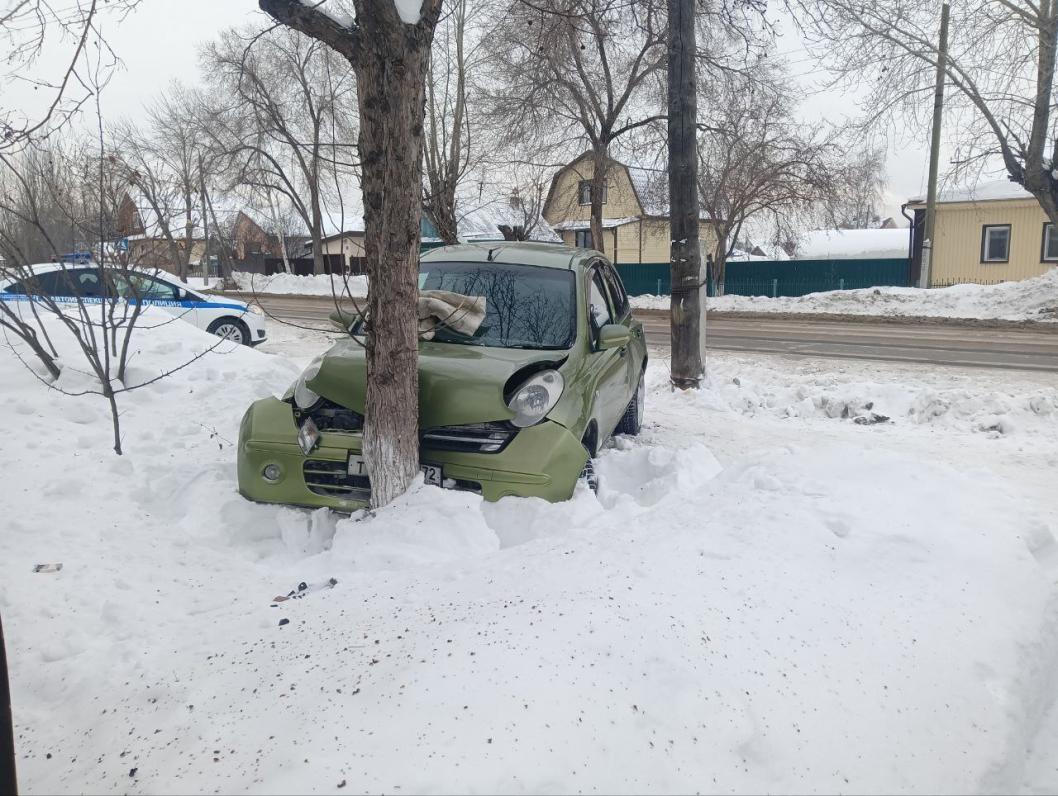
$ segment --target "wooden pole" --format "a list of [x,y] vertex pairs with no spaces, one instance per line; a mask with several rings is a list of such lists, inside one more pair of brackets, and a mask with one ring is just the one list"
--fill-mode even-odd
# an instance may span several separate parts
[[13,725],[7,663],[3,635],[2,623],[0,623],[0,794],[17,796],[16,760],[15,755]]
[[668,165],[670,212],[670,255],[671,295],[670,307],[671,349],[670,379],[673,385],[681,389],[699,388],[704,372],[702,353],[704,346],[704,302],[699,235],[698,161],[696,141],[696,44],[694,0],[668,0],[669,33],[668,46]]
[[940,34],[938,48],[930,156],[926,211],[923,227],[923,242],[920,275],[920,287],[928,289],[931,285],[931,266],[934,238],[940,142],[948,43],[949,4],[945,2],[942,6]]

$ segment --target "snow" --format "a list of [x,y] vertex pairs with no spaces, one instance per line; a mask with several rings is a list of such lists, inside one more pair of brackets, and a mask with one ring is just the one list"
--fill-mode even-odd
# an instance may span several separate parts
[[[706,311],[799,314],[828,314],[903,317],[934,317],[1023,321],[1058,322],[1058,269],[1052,268],[1039,277],[994,285],[975,285],[967,284],[926,290],[917,288],[882,287],[814,293],[799,297],[727,296],[708,298]],[[669,309],[670,296],[631,296],[632,307],[644,309]]]
[[909,252],[910,236],[910,228],[888,229],[814,230],[806,232],[798,242],[794,259],[861,259],[884,258],[906,258]]
[[[1030,200],[1034,197],[1020,185],[1007,179],[986,182],[966,188],[961,188],[940,192],[937,198],[938,202],[946,203],[1000,200]],[[909,203],[924,204],[927,198],[923,196],[911,199]]]
[[[10,661],[20,779],[24,792],[689,792],[887,792],[1054,791],[1058,786],[1058,512],[1052,476],[1058,463],[1058,376],[710,354],[708,387],[698,393],[671,393],[661,359],[648,369],[647,428],[600,454],[600,496],[582,489],[565,505],[515,499],[485,505],[476,496],[417,485],[390,508],[351,516],[248,503],[235,492],[234,446],[243,409],[254,397],[283,391],[300,370],[284,356],[232,346],[122,400],[126,457],[108,452],[109,424],[102,399],[58,396],[0,350],[6,523],[0,538],[0,602]],[[216,342],[187,324],[163,324],[136,337],[132,380],[143,380]],[[286,353],[304,361],[325,341],[290,337]],[[74,390],[87,379],[70,367],[60,379]],[[309,586],[301,599],[274,602],[302,582]],[[33,573],[34,564],[62,562],[60,572]]]
[[368,282],[366,275],[309,275],[305,276],[283,273],[279,273],[269,276],[246,272],[234,272],[233,277],[240,291],[268,294],[310,295],[323,296],[348,296],[359,297],[367,295]]
[[394,0],[394,4],[401,19],[405,24],[417,24],[421,18],[422,0]]
[[[582,220],[577,220],[561,222],[552,225],[553,229],[559,231],[585,229],[590,226],[590,219],[584,219]],[[601,223],[603,229],[609,229],[618,227],[639,221],[639,216],[631,216],[633,217],[609,218],[604,218]]]

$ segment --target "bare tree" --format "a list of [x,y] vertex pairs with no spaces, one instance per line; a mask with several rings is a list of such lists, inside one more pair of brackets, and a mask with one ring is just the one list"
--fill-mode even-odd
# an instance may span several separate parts
[[458,243],[458,230],[456,206],[458,188],[471,167],[471,122],[468,103],[468,73],[479,45],[468,40],[468,25],[472,8],[466,0],[453,0],[450,12],[439,20],[430,58],[426,87],[426,132],[424,154],[423,210],[434,224],[441,239],[447,244]]
[[[960,122],[951,126],[957,139],[956,171],[986,168],[992,163],[1001,163],[1009,178],[1033,195],[1053,223],[1058,223],[1058,132],[1053,114],[1056,41],[1058,37],[1058,4],[1052,0],[973,0],[954,9],[945,75],[953,90],[946,98],[946,113]],[[869,82],[872,88],[867,104],[877,119],[895,111],[924,127],[930,109],[938,57],[937,38],[940,3],[903,0],[880,4],[870,0],[798,0],[805,28],[834,69],[848,80]]]
[[881,220],[879,209],[882,205],[886,182],[886,155],[885,148],[869,142],[857,150],[847,147],[853,150],[844,157],[842,165],[834,164],[833,172],[837,177],[831,193],[832,198],[829,207],[833,222],[838,228],[859,229],[868,228]]
[[143,128],[128,121],[114,126],[111,133],[111,149],[120,164],[132,198],[144,220],[144,236],[149,239],[159,239],[165,254],[162,259],[157,252],[144,252],[144,264],[154,266],[165,264],[182,280],[187,279],[197,234],[201,240],[205,212],[201,195],[206,179],[201,166],[207,153],[204,146],[196,93],[175,82],[158,100],[148,107],[146,124]]
[[836,195],[842,177],[835,131],[802,123],[795,118],[795,93],[777,67],[762,58],[749,73],[730,72],[711,84],[704,102],[710,111],[698,125],[699,172],[698,187],[701,207],[709,217],[717,237],[711,250],[712,266],[710,275],[716,295],[723,295],[726,264],[748,221],[762,221],[771,225],[776,240],[796,236],[795,228]]
[[[0,278],[11,281],[0,304],[0,330],[11,352],[50,388],[66,395],[100,395],[108,402],[113,428],[113,450],[123,454],[118,396],[160,380],[217,347],[210,348],[174,369],[143,381],[130,381],[127,369],[132,338],[145,308],[145,293],[153,285],[151,273],[112,256],[109,237],[115,227],[118,209],[108,188],[107,167],[111,160],[104,154],[101,124],[98,153],[89,160],[83,147],[73,148],[74,158],[67,158],[65,150],[52,149],[48,158],[31,156],[28,148],[17,154],[0,152]],[[64,335],[97,384],[70,388],[61,381],[64,365],[55,335]],[[48,260],[59,264],[42,270],[19,242],[25,237],[11,231],[32,226],[50,249]],[[49,230],[71,228],[77,240],[93,241],[90,250],[71,256],[60,241],[53,238]],[[41,376],[26,360],[20,342],[44,366],[47,376]],[[96,177],[95,191],[78,181],[94,170]],[[53,215],[57,208],[66,218],[58,225]],[[47,171],[35,174],[43,166]]]
[[305,37],[294,30],[283,28],[263,32],[252,30],[227,30],[204,50],[203,60],[211,83],[225,99],[211,112],[213,146],[231,158],[230,186],[284,197],[301,218],[312,240],[315,273],[324,273],[325,265],[322,240],[326,233],[327,208],[331,199],[341,204],[335,187],[354,176],[357,166],[354,143],[356,124],[354,73],[347,62],[326,43]]
[[[5,52],[5,74],[0,79],[0,86],[19,84],[32,86],[36,103],[30,108],[18,105],[0,106],[0,149],[19,150],[30,140],[38,140],[61,128],[95,97],[94,85],[104,86],[119,61],[99,28],[103,21],[119,22],[138,4],[139,0],[76,0],[72,3],[57,4],[48,0],[12,0],[0,14],[0,46]],[[66,45],[57,59],[41,57],[46,39],[58,39]]]
[[503,12],[505,22],[490,38],[492,78],[487,96],[492,117],[508,131],[503,142],[508,145],[529,139],[548,139],[553,147],[588,147],[593,171],[590,178],[591,234],[597,246],[602,240],[602,214],[613,143],[630,132],[666,118],[659,101],[666,56],[666,17],[663,3],[653,0],[633,3],[604,0],[512,0]]
[[364,448],[372,488],[371,505],[382,506],[404,492],[418,471],[418,326],[416,313],[421,210],[421,181],[426,73],[434,29],[440,12],[441,0],[401,1],[399,7],[391,0],[354,0],[355,19],[341,19],[295,0],[259,0],[261,8],[280,22],[330,46],[348,60],[356,73],[359,110],[358,152],[361,165],[365,226],[365,258],[370,281],[367,309],[372,321],[372,333],[368,336]]

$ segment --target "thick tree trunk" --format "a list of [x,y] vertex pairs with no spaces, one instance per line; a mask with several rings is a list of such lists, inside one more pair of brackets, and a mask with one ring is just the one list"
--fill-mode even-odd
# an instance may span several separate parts
[[606,183],[609,166],[608,151],[604,148],[596,147],[593,151],[593,172],[591,183],[590,227],[593,248],[603,252],[605,243],[603,236],[603,205],[606,198]]
[[13,725],[7,663],[2,624],[0,624],[0,793],[13,795],[18,793],[16,771],[16,763]]
[[432,195],[427,204],[429,217],[437,231],[439,238],[447,245],[453,245],[458,243],[458,224],[455,209],[455,185],[445,185],[442,180],[437,179],[435,184],[434,180],[430,180]]
[[370,284],[368,302],[371,329],[367,345],[367,382],[364,451],[372,487],[371,505],[382,506],[403,493],[418,471],[418,326],[416,313],[421,207],[419,190],[423,145],[424,78],[431,39],[416,26],[405,25],[398,31],[377,30],[365,19],[362,50],[357,69],[360,116],[359,144],[366,229],[365,255]]
[[668,0],[669,32],[668,59],[668,134],[671,250],[670,265],[672,291],[670,307],[671,342],[671,382],[680,389],[699,388],[704,371],[702,356],[704,300],[702,296],[701,260],[699,241],[699,199],[697,190],[698,164],[696,140],[696,97],[694,0]]

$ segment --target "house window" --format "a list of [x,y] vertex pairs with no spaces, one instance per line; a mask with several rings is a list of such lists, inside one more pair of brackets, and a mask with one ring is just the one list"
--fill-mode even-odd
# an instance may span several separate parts
[[[590,205],[592,201],[592,184],[591,180],[581,180],[578,185],[578,201],[580,205]],[[607,187],[604,183],[602,195],[602,202],[604,205],[607,201]]]
[[983,225],[981,263],[1005,263],[1009,261],[1009,256],[1011,232],[1011,225]]
[[1058,262],[1058,234],[1055,233],[1055,227],[1053,223],[1046,222],[1043,228],[1043,232],[1041,262]]
[[575,246],[579,248],[585,248],[589,249],[593,248],[592,238],[590,229],[579,229],[575,231]]

